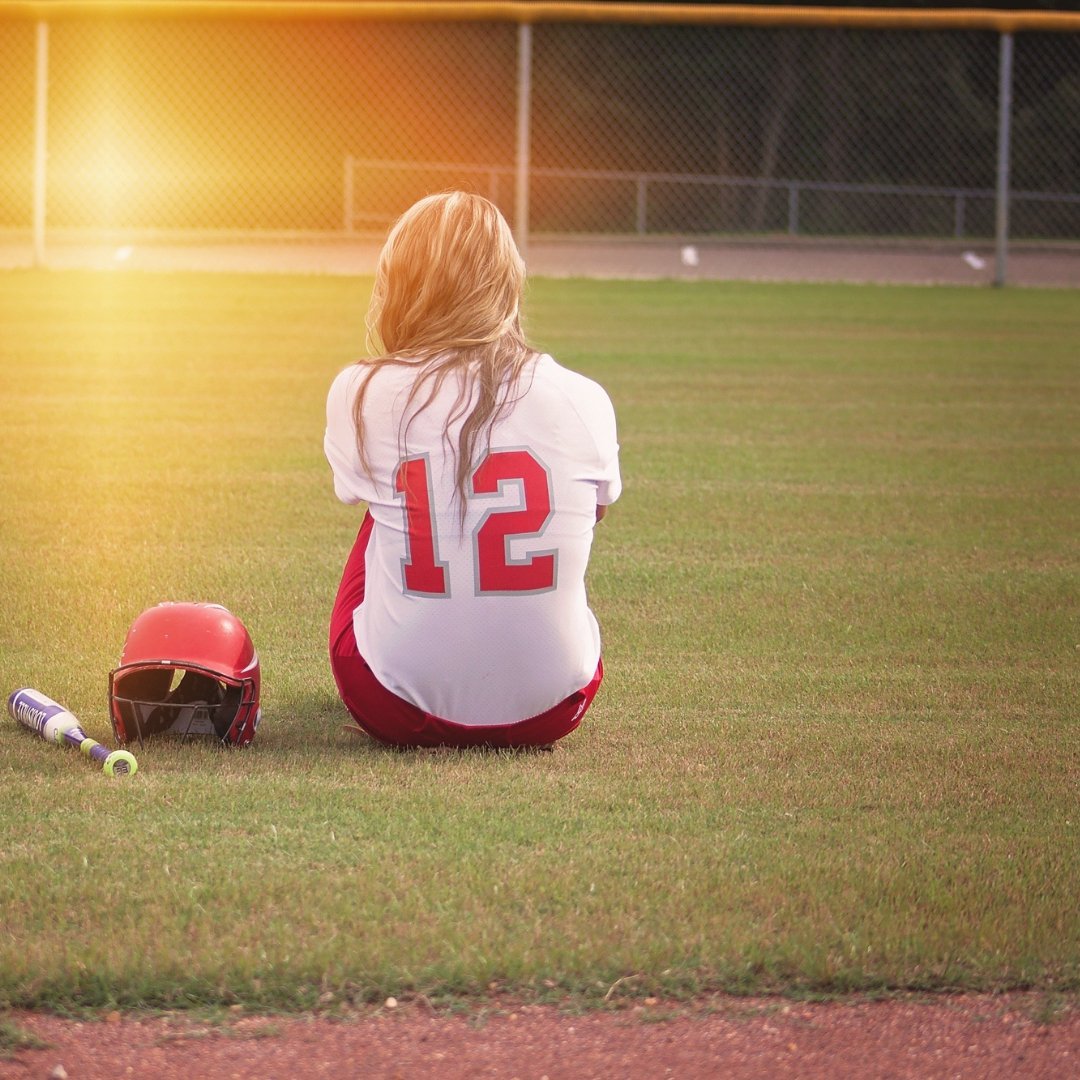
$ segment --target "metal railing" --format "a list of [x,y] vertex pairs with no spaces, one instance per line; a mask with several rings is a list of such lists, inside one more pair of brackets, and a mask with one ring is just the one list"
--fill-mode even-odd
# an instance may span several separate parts
[[[804,228],[799,216],[804,194],[848,196],[894,197],[897,201],[930,200],[948,209],[935,215],[941,225],[933,231],[919,234],[925,237],[948,236],[956,240],[993,235],[984,222],[991,222],[998,193],[995,188],[982,188],[831,182],[779,178],[775,179],[703,174],[545,168],[530,169],[530,181],[553,179],[580,182],[609,182],[626,188],[625,213],[606,221],[596,232],[630,232],[641,238],[654,232],[690,234],[698,230],[690,226],[674,230],[668,222],[656,225],[649,216],[649,186],[698,187],[726,191],[767,191],[780,193],[787,216],[773,227],[789,236],[838,235],[835,228],[825,233]],[[514,167],[475,163],[392,161],[346,156],[344,166],[342,228],[347,237],[372,229],[381,232],[396,219],[396,211],[357,208],[356,202],[357,174],[409,175],[436,179],[432,187],[468,186],[498,203],[506,201],[507,193],[513,191],[516,173]],[[1013,190],[1008,194],[1014,209],[1030,204],[1080,210],[1080,193]],[[969,230],[969,204],[985,203],[982,229]],[[376,182],[370,186],[384,189],[388,184]]]

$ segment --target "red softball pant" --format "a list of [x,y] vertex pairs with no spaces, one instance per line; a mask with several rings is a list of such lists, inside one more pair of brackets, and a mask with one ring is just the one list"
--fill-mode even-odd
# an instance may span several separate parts
[[366,573],[365,554],[375,523],[369,512],[365,517],[344,569],[330,621],[329,646],[331,666],[341,699],[359,726],[378,741],[400,747],[471,747],[512,748],[549,745],[576,729],[598,690],[604,675],[601,663],[589,684],[541,714],[508,725],[466,726],[427,713],[385,688],[375,677],[358,649],[353,628],[353,611],[364,601]]

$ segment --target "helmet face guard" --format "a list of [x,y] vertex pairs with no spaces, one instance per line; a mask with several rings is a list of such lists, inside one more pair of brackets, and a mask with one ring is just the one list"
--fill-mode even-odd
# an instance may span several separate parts
[[143,612],[130,627],[119,665],[110,673],[109,702],[113,731],[119,745],[161,734],[186,739],[207,736],[230,746],[246,746],[253,740],[260,717],[260,662],[248,632],[239,619],[221,605],[198,603],[162,603]]
[[140,745],[150,736],[165,734],[185,739],[198,736],[212,736],[229,745],[247,745],[253,737],[258,720],[257,690],[253,679],[233,679],[211,669],[192,664],[177,666],[163,662],[155,664],[136,663],[119,667],[110,673],[110,704],[114,733],[121,744],[137,738]]

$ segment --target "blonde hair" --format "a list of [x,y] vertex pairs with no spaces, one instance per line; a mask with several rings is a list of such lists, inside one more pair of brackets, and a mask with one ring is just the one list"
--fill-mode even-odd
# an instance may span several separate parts
[[[392,228],[379,257],[374,288],[366,320],[369,349],[379,355],[357,362],[368,369],[360,384],[353,408],[360,462],[371,475],[364,444],[363,406],[369,382],[379,369],[392,363],[417,369],[403,415],[411,418],[431,404],[449,377],[458,378],[457,394],[443,434],[455,459],[455,485],[462,521],[465,514],[466,484],[478,454],[497,420],[512,408],[523,368],[537,354],[526,344],[519,319],[526,269],[505,219],[493,203],[478,195],[454,191],[425,197],[405,212]],[[456,448],[449,442],[449,428],[463,418]],[[405,453],[408,419],[399,435]]]

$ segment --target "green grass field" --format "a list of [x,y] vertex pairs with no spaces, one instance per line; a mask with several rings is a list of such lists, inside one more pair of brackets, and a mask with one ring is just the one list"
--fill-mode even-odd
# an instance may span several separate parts
[[0,691],[33,685],[70,706],[93,737],[110,742],[106,688],[130,622],[163,599],[219,600],[245,620],[262,655],[264,721],[248,752],[148,743],[133,779],[109,779],[73,752],[47,748],[5,716],[0,726],[0,1006],[246,1005],[290,1009],[414,994],[456,1002],[498,987],[587,1004],[632,995],[720,990],[812,994],[899,989],[1080,989],[1080,456],[1080,302],[1067,291],[534,281],[526,317],[533,341],[607,386],[619,414],[625,494],[598,530],[589,585],[605,638],[606,684],[581,729],[550,754],[391,753],[347,734],[326,659],[326,624],[340,569],[361,514],[336,502],[321,450],[325,394],[332,376],[361,350],[369,281],[311,277],[13,272],[0,275]]

